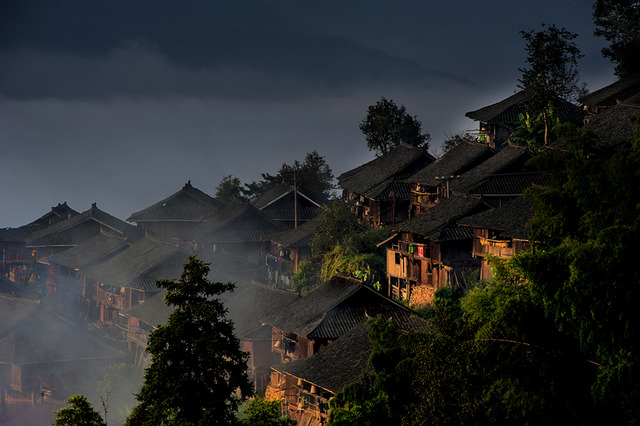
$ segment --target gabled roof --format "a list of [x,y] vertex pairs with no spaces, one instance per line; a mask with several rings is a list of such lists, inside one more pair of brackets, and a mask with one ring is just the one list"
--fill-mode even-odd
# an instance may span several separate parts
[[441,157],[420,171],[408,178],[406,182],[417,183],[428,186],[437,186],[441,184],[441,180],[435,179],[444,176],[454,176],[463,173],[483,160],[493,155],[494,151],[485,144],[469,141],[463,141],[446,153]]
[[510,173],[491,175],[484,180],[479,184],[468,191],[468,195],[487,196],[509,196],[520,195],[528,188],[532,186],[544,186],[546,183],[547,174],[542,172],[522,172],[518,173]]
[[141,239],[132,246],[106,261],[86,268],[82,272],[86,277],[107,284],[120,287],[121,286],[147,291],[158,290],[155,283],[158,278],[170,278],[179,277],[187,260],[188,256],[185,251],[175,246],[146,237]]
[[103,261],[132,245],[126,238],[109,234],[100,233],[86,241],[83,242],[74,247],[60,253],[49,256],[40,260],[48,263],[60,265],[72,269],[81,269]]
[[581,105],[586,105],[596,107],[608,107],[616,105],[619,102],[628,102],[631,97],[640,94],[640,73],[638,73],[624,78],[620,79],[613,83],[579,98],[578,101]]
[[424,150],[405,143],[401,143],[386,154],[338,176],[338,186],[374,199],[381,197],[389,185],[395,180],[403,180],[410,175],[415,173],[434,161],[434,157]]
[[266,319],[265,323],[279,329],[312,339],[325,339],[332,340],[344,334],[354,326],[365,321],[367,318],[382,314],[386,317],[393,318],[401,329],[413,329],[419,326],[421,320],[410,310],[378,293],[374,290],[364,285],[358,280],[339,274],[307,295],[285,306],[278,312]]
[[[294,188],[290,185],[284,182],[272,188],[254,200],[251,204],[252,205],[259,210],[262,210],[290,194],[294,193]],[[322,207],[298,188],[297,192],[298,196],[304,199],[308,202],[318,207]]]
[[213,198],[191,185],[189,180],[181,190],[166,198],[138,212],[132,214],[127,220],[129,222],[152,222],[156,221],[201,222],[214,216],[216,213],[224,208],[224,204]]
[[479,199],[475,198],[456,196],[452,196],[449,198],[445,199],[429,209],[413,218],[394,226],[394,231],[410,233],[427,238],[439,236],[439,232],[448,225],[453,223],[461,218],[474,213],[485,207],[484,203]]
[[522,171],[525,162],[531,158],[531,153],[525,148],[514,146],[506,146],[493,156],[484,161],[472,169],[463,174],[458,178],[450,181],[450,189],[458,193],[466,193],[484,180],[495,174],[512,172],[517,171]]
[[18,242],[25,243],[31,234],[57,223],[78,215],[79,213],[68,206],[66,202],[64,202],[52,207],[49,212],[32,222],[26,225],[16,228],[12,228],[0,229],[0,241],[5,242]]
[[264,236],[264,239],[272,241],[290,248],[303,247],[309,247],[311,239],[312,239],[315,232],[315,222],[314,220],[306,222],[296,228],[274,234]]
[[627,141],[636,131],[635,114],[640,112],[640,99],[638,99],[639,104],[617,104],[590,118],[589,122],[584,127],[594,132],[597,136],[596,143],[598,146],[609,147],[615,150],[620,149],[627,145]]
[[484,228],[501,231],[501,236],[517,239],[524,240],[528,239],[526,224],[533,215],[533,199],[526,197],[519,197],[500,207],[496,208],[474,215],[462,219],[458,221],[459,224],[467,227]]
[[291,362],[280,364],[272,367],[273,370],[295,377],[334,393],[338,393],[346,386],[359,380],[367,367],[368,360],[372,352],[373,346],[368,336],[368,332],[364,323],[360,323],[329,345],[310,357]]
[[30,235],[27,241],[27,246],[31,247],[54,246],[74,246],[102,232],[114,232],[116,235],[136,237],[139,233],[137,228],[97,208],[96,203],[93,203],[91,208],[84,212],[63,221],[47,227]]
[[62,318],[35,301],[16,298],[10,298],[0,295],[0,364],[8,364],[27,365],[93,359],[104,359],[123,358],[124,354],[99,341],[82,328]]
[[210,243],[223,242],[254,242],[261,241],[261,236],[282,231],[284,229],[270,220],[254,207],[246,203],[232,202],[223,210],[206,222],[199,225],[189,233],[188,239],[194,241],[198,241]]
[[290,303],[299,298],[299,293],[282,290],[255,283],[237,292],[232,293],[230,299],[224,304],[228,311],[228,317],[233,320],[236,334],[242,338],[244,335],[261,326],[265,319],[274,313],[278,312]]
[[[518,114],[525,113],[526,109],[525,105],[526,97],[526,91],[522,90],[507,98],[501,101],[477,110],[465,113],[465,116],[479,122],[501,124],[513,124],[518,122]],[[579,107],[562,99],[558,99],[557,105],[558,115],[561,121],[566,122],[581,123],[584,116],[583,110]]]

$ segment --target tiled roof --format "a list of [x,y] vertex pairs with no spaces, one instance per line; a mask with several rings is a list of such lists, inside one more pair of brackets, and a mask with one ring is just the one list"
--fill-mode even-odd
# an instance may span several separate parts
[[[89,278],[110,285],[137,288],[141,290],[148,290],[148,280],[142,278],[154,270],[165,270],[165,268],[176,268],[174,270],[179,270],[178,275],[179,276],[188,256],[186,252],[179,248],[150,238],[142,238],[131,247],[106,261],[82,270],[83,274]],[[143,287],[131,287],[135,285]]]
[[524,240],[528,239],[526,225],[528,221],[533,215],[533,198],[519,197],[503,206],[461,219],[458,223],[467,227],[486,228],[501,231],[501,236]]
[[305,222],[311,220],[319,215],[322,211],[322,207],[312,206],[300,206],[299,204],[295,210],[293,206],[286,206],[271,205],[260,211],[273,221],[278,222],[286,221],[287,222],[294,222],[296,218],[296,211],[297,209],[297,219],[299,223]]
[[74,247],[60,253],[47,257],[41,260],[49,263],[63,266],[68,268],[75,269],[84,268],[104,260],[108,257],[115,254],[131,245],[126,239],[121,237],[100,233]]
[[362,323],[355,326],[341,337],[312,356],[304,359],[277,365],[272,368],[276,371],[296,377],[334,393],[338,393],[346,386],[360,379],[367,366],[368,360],[372,352],[373,346],[369,339],[366,326]]
[[444,176],[453,176],[458,175],[466,171],[470,168],[478,164],[478,162],[494,154],[494,151],[490,149],[487,145],[469,141],[463,141],[434,162],[408,178],[407,182],[423,184],[429,186],[439,186],[443,181],[435,179]]
[[230,299],[224,304],[228,310],[228,317],[233,320],[236,334],[241,337],[262,325],[266,318],[275,313],[280,311],[285,306],[299,298],[299,294],[292,292],[276,289],[255,283],[237,292],[232,293]]
[[426,211],[411,219],[394,226],[394,231],[410,233],[424,237],[430,237],[447,225],[452,223],[465,216],[476,213],[485,207],[483,202],[476,198],[453,196],[440,202]]
[[91,336],[89,332],[66,320],[34,301],[7,297],[0,295],[0,363],[21,365],[30,364],[40,364],[67,361],[95,359],[112,359],[123,358],[125,355]]
[[600,89],[590,93],[578,99],[579,103],[585,105],[599,107],[607,107],[616,105],[617,102],[628,102],[628,99],[640,93],[640,73],[638,73],[622,79],[620,79],[615,82]]
[[[250,204],[261,211],[291,194],[291,204],[293,199],[293,187],[285,182],[272,188],[260,196]],[[316,207],[321,207],[320,205],[298,188],[297,192],[300,202],[301,200],[308,204],[314,205]]]
[[344,173],[338,177],[338,185],[343,188],[350,190],[356,193],[363,194],[373,190],[373,193],[366,196],[370,198],[377,198],[382,191],[373,189],[388,181],[402,177],[403,175],[415,173],[434,161],[434,157],[429,154],[424,150],[404,143],[402,143],[386,154],[356,168]]
[[148,324],[153,327],[157,327],[159,325],[166,325],[169,316],[174,309],[174,307],[168,307],[164,299],[167,290],[163,289],[161,291],[142,303],[139,304],[132,307],[126,311],[127,315],[138,319]]
[[590,118],[589,122],[584,127],[594,132],[597,137],[596,144],[600,146],[616,149],[620,149],[626,145],[629,138],[635,133],[637,128],[634,119],[635,114],[640,112],[640,99],[638,99],[639,104],[618,104]]
[[[509,124],[513,124],[519,122],[518,114],[526,112],[525,104],[526,98],[526,91],[520,91],[501,101],[477,110],[465,113],[465,116],[477,121],[486,123]],[[559,98],[557,105],[558,114],[561,121],[566,122],[581,123],[584,116],[584,113],[580,107],[560,99]]]
[[464,194],[479,184],[485,179],[495,174],[500,173],[518,172],[523,171],[525,162],[532,157],[530,153],[526,148],[511,146],[506,146],[493,156],[484,161],[472,169],[462,174],[459,178],[450,180],[450,187],[452,191],[459,193]]
[[254,341],[259,340],[272,340],[272,327],[266,325],[262,325],[254,330],[244,335],[242,338],[244,340]]
[[35,232],[40,231],[52,225],[70,218],[79,214],[78,212],[72,209],[65,202],[53,207],[49,212],[29,224],[16,228],[10,228],[0,229],[0,242],[11,242],[26,243],[29,236]]
[[521,195],[526,188],[533,186],[542,186],[546,184],[546,180],[547,174],[540,172],[522,172],[520,173],[512,173],[491,175],[484,180],[478,185],[468,191],[469,195],[488,196],[496,196]]
[[354,326],[379,313],[392,318],[404,329],[420,326],[421,321],[412,311],[365,286],[358,280],[339,274],[306,296],[299,299],[282,308],[279,312],[266,319],[265,323],[282,330],[313,339],[336,339]]
[[135,227],[97,208],[95,202],[90,209],[80,214],[45,228],[30,235],[27,241],[27,245],[31,247],[52,246],[74,246],[102,232],[113,232],[122,236],[136,236],[140,233]]
[[260,241],[260,236],[282,231],[284,229],[270,220],[254,207],[248,204],[244,203],[233,202],[222,211],[208,221],[197,226],[189,235],[188,239],[195,241],[210,242],[253,242]]
[[441,242],[468,240],[472,240],[474,236],[472,228],[458,226],[453,224],[449,224],[429,237],[434,241]]
[[308,247],[315,232],[315,221],[310,221],[300,225],[296,228],[274,234],[264,236],[264,238],[283,245],[290,248],[299,247]]
[[181,190],[147,208],[132,214],[126,221],[134,222],[168,221],[191,222],[200,222],[208,219],[224,208],[223,204],[191,185],[190,180]]

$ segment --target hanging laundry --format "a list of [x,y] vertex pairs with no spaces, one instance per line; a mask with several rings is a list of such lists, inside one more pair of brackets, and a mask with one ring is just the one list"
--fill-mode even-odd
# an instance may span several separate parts
[[419,245],[418,248],[418,256],[420,257],[424,257],[424,247],[423,245]]

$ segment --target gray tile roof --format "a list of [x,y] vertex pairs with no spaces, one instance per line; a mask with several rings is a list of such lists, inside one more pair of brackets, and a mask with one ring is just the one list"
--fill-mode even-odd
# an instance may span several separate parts
[[200,222],[213,217],[216,213],[224,208],[224,204],[213,198],[191,185],[189,180],[181,190],[162,200],[138,212],[132,214],[126,221],[133,222],[171,221],[186,222]]
[[113,359],[124,358],[125,355],[93,337],[89,332],[66,320],[34,301],[15,298],[10,298],[0,295],[0,363],[22,365],[93,359]]
[[636,126],[634,117],[636,113],[640,113],[640,99],[638,99],[638,104],[618,104],[590,118],[589,122],[585,126],[585,128],[594,132],[597,137],[596,144],[599,146],[612,148],[615,150],[621,149],[628,144],[628,140],[636,131]]
[[393,180],[404,180],[407,176],[415,173],[434,161],[434,157],[429,154],[424,150],[402,143],[386,154],[338,176],[338,186],[366,196],[367,198],[379,199]]
[[113,232],[119,235],[135,237],[139,234],[139,230],[135,227],[99,209],[94,202],[91,208],[84,212],[70,218],[47,227],[30,235],[27,241],[27,246],[31,247],[54,246],[74,246],[102,232]]
[[8,228],[0,229],[0,242],[12,242],[25,243],[31,234],[44,229],[52,225],[70,218],[79,214],[79,213],[68,206],[66,202],[64,202],[52,207],[50,211],[44,215],[29,224],[16,228]]
[[490,149],[487,145],[469,141],[464,141],[446,153],[441,157],[423,169],[408,178],[406,182],[417,183],[428,186],[439,186],[443,181],[436,179],[437,177],[458,175],[468,170],[479,162],[494,154],[494,151]]
[[109,257],[118,253],[131,245],[125,238],[108,234],[100,233],[74,247],[60,253],[41,259],[45,262],[60,265],[72,269],[78,269],[87,267],[105,260]]
[[222,242],[253,242],[260,241],[262,235],[270,234],[283,231],[283,227],[278,225],[269,219],[254,207],[246,203],[232,202],[223,210],[206,222],[199,225],[189,233],[187,238],[193,241],[199,241],[211,243]]
[[[166,271],[169,276],[163,278],[171,278],[175,276],[180,276],[184,265],[187,261],[188,255],[183,249],[146,237],[141,239],[132,246],[106,261],[80,271],[89,278],[103,283],[115,286],[121,286],[143,290],[156,290],[154,277],[161,273],[160,271]],[[155,284],[149,289],[150,279]],[[148,274],[153,274],[151,278],[143,278]]]
[[578,101],[580,104],[597,107],[608,107],[616,105],[617,102],[628,102],[628,99],[640,93],[640,72],[622,79],[620,79],[613,83],[579,98]]
[[542,172],[523,172],[519,173],[511,173],[491,175],[485,179],[479,184],[468,191],[469,195],[486,196],[500,196],[521,195],[526,188],[533,186],[542,186],[546,184],[547,174]]
[[437,237],[439,231],[463,217],[477,212],[486,207],[480,199],[467,197],[454,196],[443,200],[428,210],[409,220],[396,225],[393,227],[395,231],[410,233],[427,238],[432,237]]
[[368,360],[372,352],[373,346],[369,339],[366,326],[361,322],[328,346],[325,347],[311,357],[287,363],[277,365],[272,367],[273,370],[301,379],[334,393],[338,393],[346,386],[359,380],[367,367]]
[[265,320],[265,323],[279,329],[312,339],[336,339],[354,326],[379,313],[394,319],[402,329],[411,329],[420,325],[420,320],[412,311],[365,286],[358,280],[339,274],[306,296],[296,300]]
[[523,171],[525,162],[531,158],[530,152],[525,148],[514,146],[506,146],[493,156],[484,161],[470,170],[464,173],[458,178],[450,181],[450,186],[451,190],[460,194],[465,194],[490,176],[499,173],[506,173]]
[[461,225],[469,227],[486,228],[501,231],[501,236],[524,240],[528,239],[526,224],[533,215],[533,198],[519,197],[503,206],[461,219],[457,222]]
[[[526,91],[520,91],[501,101],[474,111],[468,112],[464,116],[480,122],[502,124],[513,124],[518,122],[518,114],[526,112],[525,104],[526,98]],[[580,107],[563,100],[558,100],[557,110],[561,121],[566,122],[581,123],[584,116],[584,113]]]
[[309,247],[310,242],[315,232],[315,221],[310,221],[300,225],[296,228],[274,234],[264,236],[264,239],[278,243],[290,248],[299,247]]

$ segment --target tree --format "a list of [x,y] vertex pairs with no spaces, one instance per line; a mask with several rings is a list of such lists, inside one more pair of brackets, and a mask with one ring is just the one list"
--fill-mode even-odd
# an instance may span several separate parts
[[365,136],[369,150],[375,152],[376,156],[380,156],[385,154],[402,142],[427,150],[429,146],[430,135],[427,132],[423,133],[421,128],[422,124],[416,116],[412,116],[406,112],[406,108],[403,106],[398,107],[393,101],[382,97],[376,104],[368,107],[366,118],[360,122],[359,127]]
[[138,403],[127,420],[127,425],[194,424],[230,424],[235,422],[239,403],[252,395],[252,385],[246,373],[247,354],[241,351],[238,338],[234,335],[233,324],[226,316],[226,310],[222,302],[214,297],[234,288],[233,283],[215,283],[208,280],[209,265],[191,255],[179,280],[158,280],[158,286],[166,290],[165,300],[169,306],[176,306],[165,326],[159,326],[150,334],[147,350],[151,355],[151,364],[145,371],[143,387],[136,396]]
[[54,424],[56,426],[105,426],[106,422],[102,418],[100,414],[94,409],[85,396],[76,394],[70,397],[67,402],[71,407],[61,408],[56,412]]
[[578,60],[583,56],[574,41],[577,35],[563,28],[558,28],[554,25],[549,26],[542,24],[543,31],[521,31],[520,33],[527,43],[525,49],[527,53],[526,67],[518,70],[523,74],[519,80],[519,87],[526,91],[526,104],[527,112],[534,118],[541,115],[545,130],[544,137],[545,144],[547,143],[548,135],[547,112],[560,99],[572,101],[586,93],[586,86],[579,83]]
[[266,173],[261,174],[262,180],[248,184],[241,191],[248,198],[253,200],[265,193],[274,187],[284,182],[292,186],[295,184],[298,189],[302,189],[310,196],[320,203],[328,202],[334,187],[333,182],[334,177],[331,169],[324,157],[316,151],[307,154],[303,162],[296,160],[290,165],[283,163],[277,174],[273,175]]
[[223,177],[223,178],[216,188],[215,197],[216,199],[224,204],[229,204],[233,201],[245,201],[241,194],[241,181],[236,177],[230,175]]
[[286,417],[281,415],[281,400],[268,400],[260,397],[256,397],[249,402],[248,405],[244,412],[244,417],[239,424],[242,426],[292,426],[297,423],[295,421]]
[[603,56],[610,59],[615,65],[615,74],[620,78],[640,72],[640,26],[640,3],[636,0],[596,0],[593,9],[593,16],[596,27],[594,34],[602,37],[610,43],[608,47],[602,49]]
[[442,145],[442,149],[444,154],[445,154],[460,144],[466,141],[470,141],[477,142],[479,139],[467,131],[463,132],[459,132],[454,134],[447,134],[445,140]]

